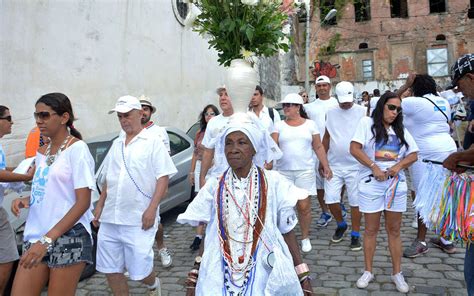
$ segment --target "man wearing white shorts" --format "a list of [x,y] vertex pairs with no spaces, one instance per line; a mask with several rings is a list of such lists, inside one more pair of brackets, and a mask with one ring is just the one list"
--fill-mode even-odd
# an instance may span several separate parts
[[[325,130],[326,114],[328,110],[338,106],[338,101],[331,95],[331,82],[328,76],[322,75],[315,80],[315,88],[318,98],[312,102],[303,106],[309,118],[315,122],[320,131],[320,137],[322,142]],[[317,196],[322,212],[320,217],[317,222],[317,226],[324,227],[333,219],[324,200],[325,191],[324,188],[324,178],[322,178],[320,174],[316,173],[316,180]],[[318,169],[319,163],[318,159],[316,157],[316,170]]]
[[131,280],[140,281],[148,286],[151,295],[161,295],[160,281],[153,270],[153,244],[159,221],[159,205],[167,190],[169,178],[177,172],[175,167],[161,139],[142,126],[141,121],[143,114],[142,106],[137,98],[130,96],[125,96],[118,99],[116,106],[109,113],[116,112],[121,126],[124,131],[113,143],[105,164],[105,184],[94,213],[94,220],[101,223],[98,235],[97,262],[96,269],[106,274],[109,285],[114,295],[129,295],[127,280],[124,274],[125,268],[128,272]]
[[329,180],[324,180],[325,198],[325,202],[328,206],[337,223],[336,231],[332,237],[332,241],[336,243],[342,241],[343,235],[348,226],[342,215],[340,203],[342,188],[346,185],[348,195],[348,199],[351,210],[352,227],[350,248],[354,251],[361,250],[360,237],[359,230],[360,232],[361,215],[359,211],[357,184],[357,179],[359,167],[359,163],[350,153],[350,143],[359,122],[366,115],[366,108],[353,103],[354,95],[354,87],[350,82],[342,81],[336,85],[335,91],[337,99],[339,103],[338,107],[328,110],[326,120],[326,131],[323,140],[323,144],[328,154],[328,160],[333,172],[333,178]]

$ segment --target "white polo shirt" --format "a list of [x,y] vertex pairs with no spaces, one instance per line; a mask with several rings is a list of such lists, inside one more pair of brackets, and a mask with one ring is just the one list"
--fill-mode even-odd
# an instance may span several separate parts
[[[264,127],[269,133],[272,133],[274,129],[274,124],[275,124],[280,121],[281,121],[280,115],[276,109],[273,109],[274,118],[273,122],[270,116],[269,108],[264,105],[258,116],[257,116]],[[255,112],[251,111],[252,113],[257,114]]]
[[[108,154],[104,170],[106,172],[107,192],[107,196],[100,220],[102,222],[124,225],[138,226],[142,225],[142,215],[149,205],[155,190],[157,180],[163,176],[167,176],[171,177],[178,172],[161,139],[152,133],[148,129],[144,129],[137,135],[125,146],[125,134],[121,134],[114,142]],[[159,206],[156,214],[159,214]]]
[[330,99],[325,100],[317,99],[310,103],[303,105],[304,108],[309,118],[315,122],[318,127],[320,132],[320,137],[322,141],[325,132],[326,116],[328,110],[338,106],[338,100],[333,97],[328,98]]

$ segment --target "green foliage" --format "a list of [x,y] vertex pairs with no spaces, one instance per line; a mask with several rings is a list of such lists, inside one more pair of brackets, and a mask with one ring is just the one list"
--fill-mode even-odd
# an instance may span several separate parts
[[331,55],[335,53],[337,47],[337,43],[339,42],[341,38],[341,34],[340,33],[336,33],[329,41],[327,46],[322,46],[320,50],[320,55],[323,56],[327,56]]
[[242,4],[240,0],[199,0],[194,3],[201,11],[193,25],[193,29],[209,40],[210,48],[214,48],[218,53],[218,62],[222,65],[229,66],[232,59],[243,58],[242,50],[251,51],[257,55],[266,56],[266,57],[274,55],[280,49],[285,51],[289,51],[288,35],[282,32],[282,26],[287,21],[288,16],[280,10],[280,5],[278,1],[260,1],[257,5],[253,6]]

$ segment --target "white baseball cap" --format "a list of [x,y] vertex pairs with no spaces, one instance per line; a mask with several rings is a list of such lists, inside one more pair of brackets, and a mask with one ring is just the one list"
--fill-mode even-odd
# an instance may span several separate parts
[[318,77],[317,78],[315,81],[316,84],[322,83],[326,83],[330,84],[331,82],[329,78],[330,77],[324,76],[326,75],[322,75]]
[[108,113],[111,114],[114,112],[125,113],[129,112],[134,109],[139,110],[143,109],[142,108],[140,101],[135,97],[128,95],[118,98],[115,108],[111,109]]
[[335,88],[335,92],[337,99],[339,103],[344,103],[353,102],[354,98],[354,88],[352,84],[352,83],[346,81],[342,81],[337,84]]
[[283,100],[279,102],[279,104],[290,103],[294,104],[298,104],[303,105],[304,103],[303,99],[299,94],[293,93],[289,93],[291,94],[286,95]]

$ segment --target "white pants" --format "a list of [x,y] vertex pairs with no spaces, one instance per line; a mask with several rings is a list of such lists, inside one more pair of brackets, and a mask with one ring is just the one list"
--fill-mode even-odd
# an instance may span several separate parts
[[286,170],[278,171],[281,175],[285,177],[290,181],[297,187],[304,189],[308,191],[309,195],[316,195],[316,171],[309,169],[311,170]]
[[200,179],[201,161],[199,160],[197,160],[195,165],[194,176],[194,190],[196,193],[199,192],[200,188]]
[[385,181],[378,181],[372,176],[367,176],[359,179],[358,183],[359,201],[359,211],[363,213],[375,213],[383,211],[402,212],[406,212],[407,196],[407,183],[404,175],[400,174],[400,180],[394,197],[390,206],[384,195],[386,190],[390,185],[393,179],[389,179]]
[[154,257],[153,246],[155,239],[155,235],[158,228],[158,223],[146,231],[141,229],[141,226],[136,226],[120,225],[108,223],[101,223],[98,234],[97,257],[96,268],[99,272],[106,273],[123,273],[126,268],[130,275],[130,279],[135,281],[142,280],[151,274],[153,270],[153,263]]
[[324,184],[325,196],[325,200],[326,204],[332,204],[339,203],[341,199],[341,193],[343,185],[345,184],[348,195],[348,200],[351,207],[359,207],[358,194],[358,189],[357,191],[358,183],[358,170],[339,170],[335,169],[333,172],[333,178],[329,181],[325,178]]
[[409,170],[412,182],[412,185],[410,189],[416,192],[424,173],[427,168],[427,163],[423,162],[422,159],[427,159],[435,161],[444,161],[448,156],[457,151],[455,150],[448,152],[430,153],[428,156],[422,153],[418,153],[418,160],[409,167]]
[[316,179],[316,189],[319,190],[324,190],[325,188],[325,184],[324,186],[325,181],[324,181],[325,179],[320,175],[318,170],[319,168],[319,161],[316,157],[315,177]]

